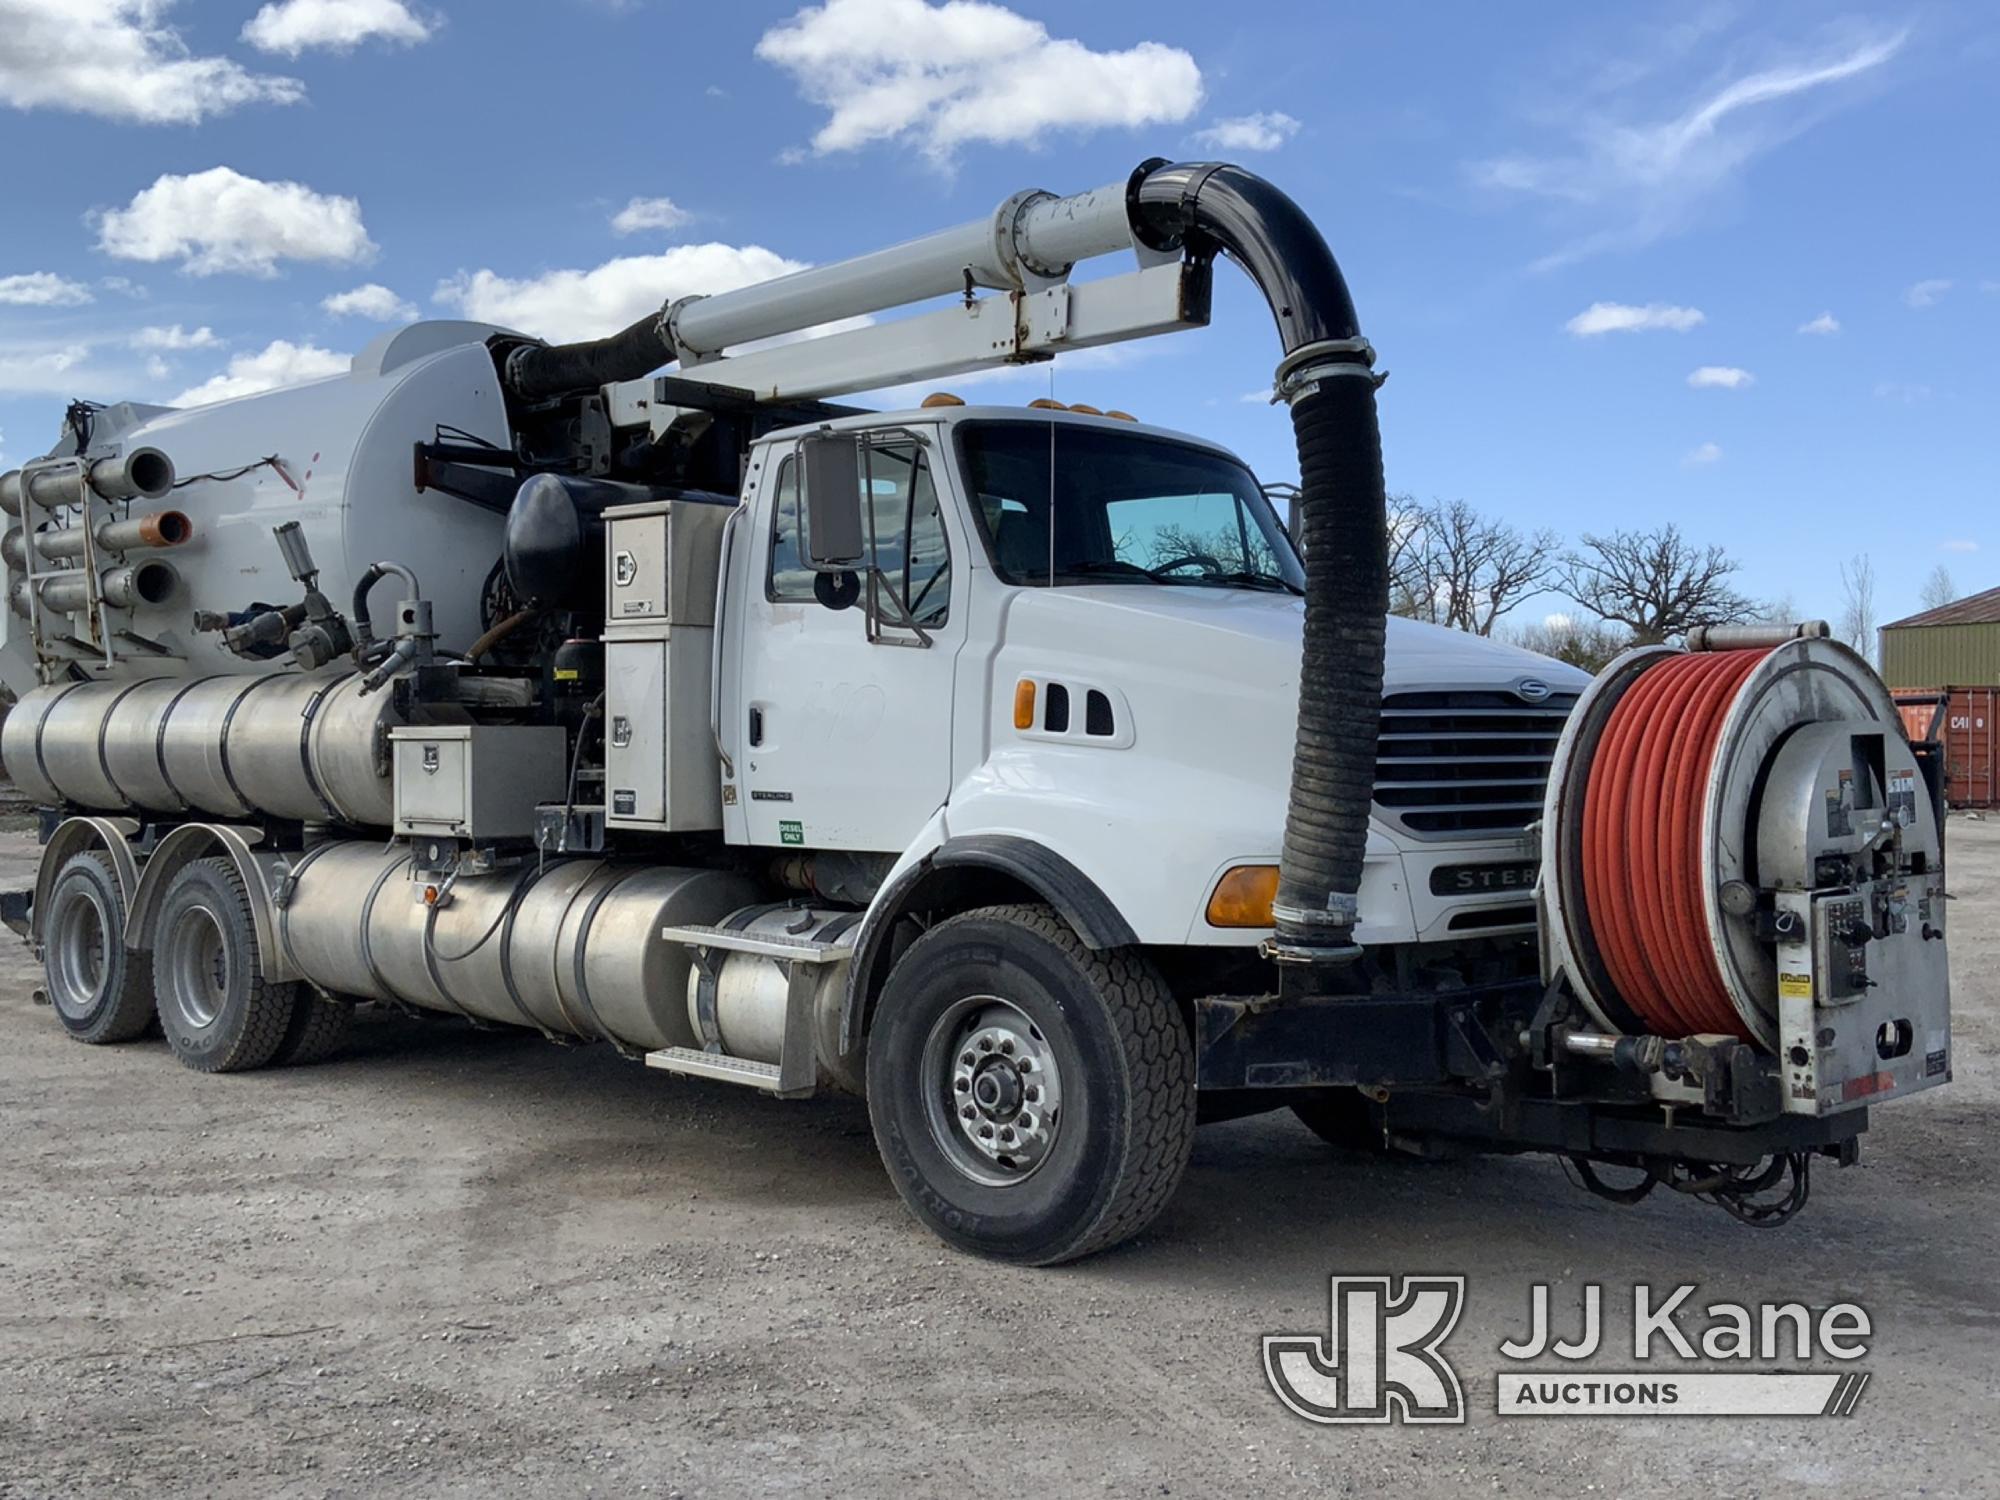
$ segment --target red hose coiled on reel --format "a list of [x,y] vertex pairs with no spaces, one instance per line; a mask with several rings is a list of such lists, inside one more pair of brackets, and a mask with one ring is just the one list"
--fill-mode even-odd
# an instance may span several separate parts
[[1744,682],[1768,653],[1761,649],[1683,655],[1645,671],[1613,707],[1589,769],[1583,812],[1582,872],[1588,920],[1607,973],[1620,998],[1657,1034],[1669,1037],[1716,1033],[1751,1039],[1732,1002],[1709,936],[1702,891],[1702,819],[1710,771],[1725,718]]

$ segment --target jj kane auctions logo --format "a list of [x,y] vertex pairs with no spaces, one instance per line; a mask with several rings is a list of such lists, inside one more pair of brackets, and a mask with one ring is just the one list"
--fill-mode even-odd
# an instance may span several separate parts
[[[1533,1367],[1501,1370],[1496,1377],[1496,1413],[1502,1416],[1577,1415],[1852,1415],[1870,1380],[1868,1372],[1742,1368],[1821,1356],[1844,1363],[1865,1357],[1872,1328],[1868,1313],[1853,1302],[1814,1310],[1800,1303],[1710,1303],[1693,1324],[1695,1285],[1680,1285],[1664,1295],[1642,1283],[1633,1292],[1630,1356],[1643,1370],[1578,1369],[1605,1349],[1602,1287],[1594,1283],[1582,1287],[1575,1338],[1558,1337],[1553,1325],[1548,1284],[1531,1286],[1528,1332],[1498,1346],[1503,1360]],[[1271,1334],[1262,1341],[1264,1373],[1275,1394],[1290,1411],[1313,1423],[1464,1423],[1467,1408],[1459,1377],[1442,1350],[1464,1312],[1467,1284],[1464,1276],[1332,1276],[1328,1334]],[[1732,1369],[1687,1369],[1695,1361],[1743,1363]]]

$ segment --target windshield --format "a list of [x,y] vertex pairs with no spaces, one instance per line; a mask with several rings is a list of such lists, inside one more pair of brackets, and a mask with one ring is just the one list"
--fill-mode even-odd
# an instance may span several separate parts
[[957,427],[961,465],[983,540],[996,572],[1007,582],[1033,586],[1126,583],[1303,592],[1303,572],[1294,550],[1253,477],[1239,462],[1209,450],[1152,436],[1025,420],[962,422]]

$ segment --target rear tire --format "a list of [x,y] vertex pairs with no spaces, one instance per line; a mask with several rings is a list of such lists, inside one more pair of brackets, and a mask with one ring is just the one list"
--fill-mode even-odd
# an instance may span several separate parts
[[320,1062],[336,1054],[351,1029],[355,1008],[352,1002],[342,998],[328,998],[303,985],[297,987],[296,1002],[285,1036],[272,1062],[282,1066],[308,1065]]
[[176,874],[163,893],[153,935],[153,979],[158,1012],[168,1045],[184,1066],[210,1073],[245,1071],[271,1063],[285,1040],[296,1008],[297,985],[268,982],[263,976],[249,895],[231,860],[217,857],[192,862]]
[[1196,1116],[1192,1043],[1178,1007],[1151,964],[1134,951],[1092,951],[1045,906],[991,907],[948,919],[914,942],[889,975],[868,1036],[867,1095],[877,1145],[904,1202],[934,1233],[960,1249],[1019,1264],[1049,1265],[1090,1255],[1136,1234],[1152,1221],[1173,1195],[1189,1159]]
[[127,909],[110,857],[95,850],[77,853],[65,862],[52,884],[42,928],[46,992],[60,1022],[76,1038],[91,1045],[124,1042],[143,1036],[154,1017],[149,955],[125,947]]

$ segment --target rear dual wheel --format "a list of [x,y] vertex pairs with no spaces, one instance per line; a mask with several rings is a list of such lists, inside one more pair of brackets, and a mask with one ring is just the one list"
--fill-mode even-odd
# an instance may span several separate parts
[[63,864],[51,887],[43,928],[45,991],[61,1024],[76,1038],[87,1043],[106,1044],[131,1040],[145,1034],[154,1016],[149,954],[125,948],[126,902],[110,858],[99,850],[78,852]]
[[232,861],[218,857],[193,861],[175,874],[162,896],[153,934],[152,964],[156,1008],[169,1047],[181,1063],[200,1072],[220,1073],[256,1069],[277,1060],[292,1032],[301,997],[298,985],[268,981],[263,974],[249,894]]
[[1191,1039],[1178,1007],[1151,964],[1135,951],[1093,951],[1045,906],[1002,906],[971,912],[940,923],[903,953],[886,983],[868,1036],[867,1093],[876,1141],[898,1190],[913,1213],[948,1243],[995,1259],[1042,1266],[1080,1258],[1137,1234],[1163,1209],[1185,1171],[1195,1130],[1195,1090]]

